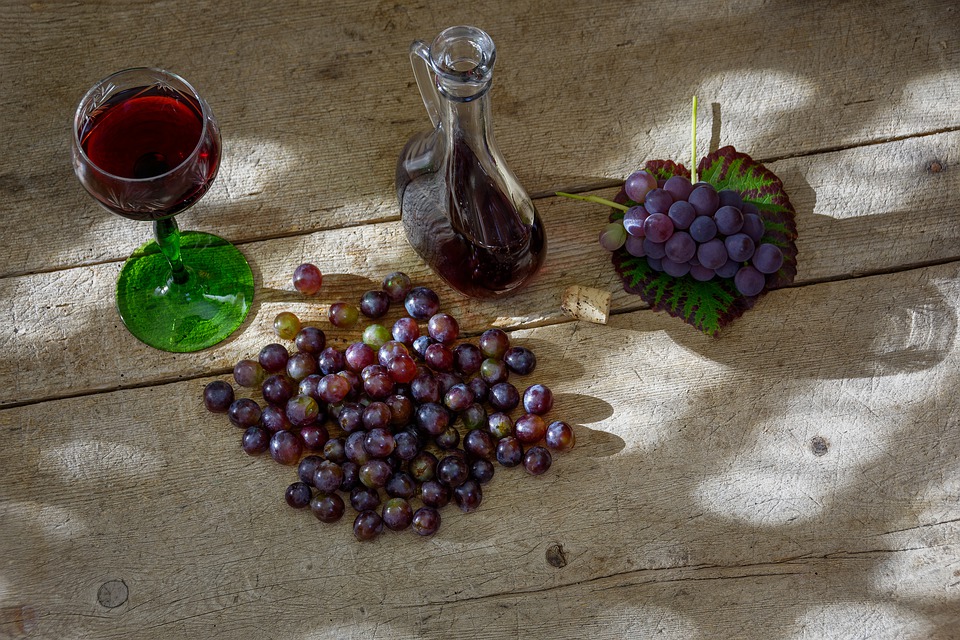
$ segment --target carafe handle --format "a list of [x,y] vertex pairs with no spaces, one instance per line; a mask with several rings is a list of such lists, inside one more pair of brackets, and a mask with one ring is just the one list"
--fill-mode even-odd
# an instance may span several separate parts
[[410,59],[417,85],[427,112],[434,127],[439,126],[440,120],[440,97],[436,87],[434,72],[430,57],[430,50],[427,44],[420,40],[412,42],[410,50]]

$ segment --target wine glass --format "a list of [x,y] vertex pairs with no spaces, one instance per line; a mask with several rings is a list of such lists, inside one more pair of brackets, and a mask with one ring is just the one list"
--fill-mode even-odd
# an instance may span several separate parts
[[171,352],[191,352],[219,343],[241,325],[253,300],[254,289],[252,271],[241,252],[224,239],[202,232],[180,232],[174,216],[193,205],[210,188],[219,168],[221,145],[219,127],[208,105],[188,82],[172,72],[151,68],[132,68],[115,73],[94,85],[81,100],[74,119],[73,156],[74,171],[84,188],[109,211],[135,220],[152,221],[156,239],[137,249],[124,264],[117,282],[116,305],[124,324],[135,337],[152,347]]

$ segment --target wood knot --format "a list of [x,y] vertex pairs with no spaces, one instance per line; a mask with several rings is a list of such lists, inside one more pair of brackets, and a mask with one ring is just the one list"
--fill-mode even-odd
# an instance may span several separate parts
[[931,162],[928,168],[930,172],[935,174],[939,173],[943,170],[943,166],[940,162],[935,160]]
[[547,563],[556,568],[561,568],[567,565],[567,557],[561,544],[553,544],[546,549],[546,559]]
[[820,457],[828,453],[829,448],[829,444],[827,440],[820,436],[815,436],[810,440],[810,445],[814,456]]
[[99,589],[97,595],[98,601],[104,608],[116,608],[123,604],[127,601],[129,593],[128,588],[123,580],[111,580],[102,584]]

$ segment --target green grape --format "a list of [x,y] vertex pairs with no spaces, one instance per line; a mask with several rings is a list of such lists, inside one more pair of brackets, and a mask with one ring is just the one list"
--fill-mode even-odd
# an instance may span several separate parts
[[385,325],[376,324],[371,324],[363,331],[362,342],[375,349],[378,349],[393,338],[391,332]]
[[275,317],[274,324],[274,330],[277,336],[286,340],[293,340],[301,328],[301,324],[299,318],[291,312],[281,312]]

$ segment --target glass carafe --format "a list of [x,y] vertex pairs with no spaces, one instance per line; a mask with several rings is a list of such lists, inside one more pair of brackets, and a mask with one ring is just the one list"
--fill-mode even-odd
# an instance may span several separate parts
[[410,244],[432,269],[455,289],[470,297],[489,298],[508,294],[525,284],[540,268],[546,252],[546,240],[541,220],[530,198],[505,163],[494,141],[489,96],[496,51],[490,35],[475,27],[459,26],[443,30],[430,45],[417,41],[411,45],[411,59],[417,84],[434,129],[412,136],[398,159],[396,183],[403,225]]

